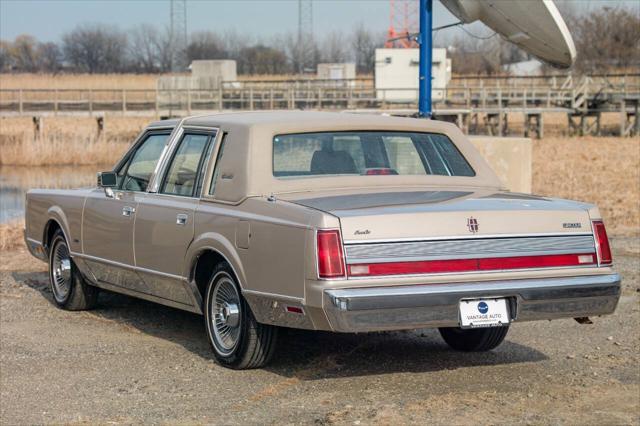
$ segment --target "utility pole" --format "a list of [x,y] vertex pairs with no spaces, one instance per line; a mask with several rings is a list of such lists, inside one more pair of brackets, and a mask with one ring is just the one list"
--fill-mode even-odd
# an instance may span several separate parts
[[183,71],[186,67],[187,27],[187,0],[170,0],[170,33],[171,41],[171,67],[173,72]]
[[312,0],[298,0],[298,30],[297,51],[298,73],[303,74],[306,66],[311,66],[314,58],[313,45],[313,15]]
[[418,116],[425,118],[431,118],[432,114],[432,59],[433,39],[432,35],[433,25],[433,17],[432,12],[433,0],[420,0],[420,25],[419,48],[419,101]]

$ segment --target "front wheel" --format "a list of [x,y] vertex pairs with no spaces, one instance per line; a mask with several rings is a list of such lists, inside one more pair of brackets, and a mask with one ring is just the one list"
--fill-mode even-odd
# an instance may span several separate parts
[[71,258],[68,246],[66,240],[62,231],[58,230],[54,235],[51,241],[49,256],[49,272],[50,284],[54,300],[57,306],[64,309],[73,311],[80,310],[88,310],[94,308],[97,303],[99,289],[88,284],[77,269]]
[[439,331],[442,337],[449,346],[456,350],[470,352],[482,352],[492,350],[502,343],[508,332],[509,325],[497,327],[468,329],[454,328],[440,328]]
[[216,359],[218,363],[226,367],[236,369],[243,369],[260,368],[268,363],[273,354],[276,342],[277,332],[277,327],[258,323],[255,319],[247,303],[242,296],[232,270],[228,263],[224,262],[217,266],[207,287],[204,307],[205,315],[206,331]]

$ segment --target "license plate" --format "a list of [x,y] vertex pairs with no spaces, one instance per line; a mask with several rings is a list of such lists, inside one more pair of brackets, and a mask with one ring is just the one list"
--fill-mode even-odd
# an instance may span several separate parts
[[501,298],[495,299],[486,299],[464,300],[460,300],[460,315],[461,327],[465,328],[488,327],[494,327],[508,324],[510,322],[507,304],[507,299]]

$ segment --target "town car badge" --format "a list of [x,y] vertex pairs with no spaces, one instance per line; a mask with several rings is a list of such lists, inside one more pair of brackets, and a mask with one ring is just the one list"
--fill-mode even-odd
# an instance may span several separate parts
[[476,233],[478,232],[479,227],[477,219],[471,217],[467,219],[467,226],[470,232],[475,234]]

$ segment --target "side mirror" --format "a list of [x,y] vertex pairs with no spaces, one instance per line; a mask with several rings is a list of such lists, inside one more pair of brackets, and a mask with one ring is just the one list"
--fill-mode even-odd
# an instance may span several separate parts
[[105,196],[108,198],[114,198],[115,196],[113,188],[117,187],[117,176],[115,172],[109,171],[104,172],[97,172],[97,181],[98,187],[104,188]]
[[99,172],[97,175],[97,183],[99,187],[106,188],[113,188],[117,186],[117,176],[115,172],[109,171],[104,172]]

